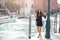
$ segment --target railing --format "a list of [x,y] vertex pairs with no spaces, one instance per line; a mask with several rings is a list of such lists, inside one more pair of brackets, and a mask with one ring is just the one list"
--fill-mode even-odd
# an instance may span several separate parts
[[[51,34],[53,35],[53,34],[57,33],[60,34],[60,21],[50,20],[50,29],[51,29]],[[32,27],[31,27],[31,21],[32,21],[31,17],[29,18],[29,22],[30,24],[29,24],[29,38],[31,38],[32,34],[31,32],[32,30],[31,29]],[[46,32],[46,27],[45,27],[46,26],[46,20],[43,21],[43,32]],[[35,21],[35,20],[34,20]],[[57,23],[57,24],[56,24]],[[57,25],[57,26],[56,25]]]

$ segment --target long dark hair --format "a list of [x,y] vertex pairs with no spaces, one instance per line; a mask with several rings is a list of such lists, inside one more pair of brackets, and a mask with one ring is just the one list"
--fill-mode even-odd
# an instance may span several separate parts
[[[36,13],[37,18],[38,16],[42,16],[42,11],[41,10],[37,10]],[[39,13],[39,11],[40,11],[40,12]]]

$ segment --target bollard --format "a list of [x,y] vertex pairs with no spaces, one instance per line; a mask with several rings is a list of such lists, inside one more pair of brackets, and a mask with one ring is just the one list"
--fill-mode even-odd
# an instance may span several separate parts
[[29,40],[31,37],[31,15],[29,18]]
[[59,28],[59,34],[60,32],[60,26]]

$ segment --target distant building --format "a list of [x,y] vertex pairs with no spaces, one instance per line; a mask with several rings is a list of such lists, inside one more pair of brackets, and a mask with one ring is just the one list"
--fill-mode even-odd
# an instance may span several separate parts
[[0,3],[3,3],[4,1],[5,0],[0,0]]
[[60,13],[60,4],[58,4],[58,10]]
[[3,7],[1,6],[4,1],[5,0],[0,0],[0,8]]
[[[33,0],[33,8],[35,9],[39,9],[44,10],[42,11],[48,10],[48,0]],[[57,10],[58,7],[57,0],[50,0],[50,9],[53,10]]]
[[27,0],[12,0],[14,3],[19,4],[21,8],[25,7],[25,1]]
[[[37,10],[37,9],[41,9],[43,11],[47,11],[48,9],[48,0],[30,0],[33,2],[32,7],[32,9]],[[28,0],[12,0],[14,3],[19,4],[21,8],[25,8],[23,7],[27,6],[28,3],[25,2]],[[50,0],[50,9],[53,10],[57,10],[58,6],[57,4],[57,0]]]

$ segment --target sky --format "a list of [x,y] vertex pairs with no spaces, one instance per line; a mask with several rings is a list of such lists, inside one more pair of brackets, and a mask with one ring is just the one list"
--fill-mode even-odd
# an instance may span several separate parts
[[60,4],[60,0],[56,1],[59,3],[57,4]]

